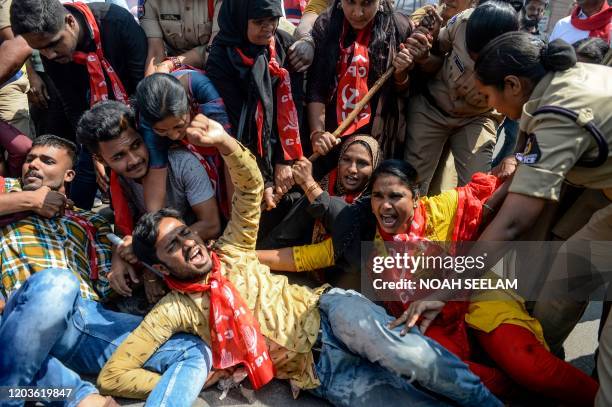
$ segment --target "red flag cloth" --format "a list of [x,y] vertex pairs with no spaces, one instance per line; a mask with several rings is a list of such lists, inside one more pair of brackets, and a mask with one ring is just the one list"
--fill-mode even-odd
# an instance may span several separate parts
[[[355,42],[346,48],[343,45],[349,27],[349,23],[345,19],[342,34],[340,40],[340,54],[337,66],[338,82],[336,107],[337,121],[339,126],[355,108],[358,103],[368,93],[368,81],[370,62],[368,47],[370,40],[372,28],[372,23],[357,33],[357,37]],[[366,125],[370,122],[371,114],[371,106],[367,104],[352,124],[344,131],[343,136],[355,133],[358,129]]]
[[573,11],[571,17],[571,24],[577,29],[590,32],[588,37],[596,37],[605,40],[608,44],[611,38],[612,22],[612,7],[604,0],[602,9],[597,13],[585,19],[580,19],[578,16],[580,12],[580,7],[576,7]]
[[265,339],[260,331],[259,324],[232,283],[222,275],[220,262],[217,254],[211,251],[210,254],[213,264],[208,284],[179,281],[171,277],[166,276],[165,281],[171,289],[184,293],[210,292],[210,313],[209,322],[211,335],[213,358],[213,364],[216,369],[225,369],[241,363],[246,367],[250,381],[256,390],[268,383],[274,376],[274,366],[270,357]]
[[124,236],[131,235],[134,227],[133,217],[129,207],[129,205],[118,176],[115,171],[111,171],[110,180],[110,185],[111,199],[115,217],[115,228]]
[[[299,130],[299,123],[297,111],[292,94],[290,76],[288,71],[279,65],[276,59],[275,43],[275,39],[272,38],[269,45],[269,62],[268,67],[270,75],[279,79],[276,91],[276,119],[282,147],[284,154],[284,160],[293,160],[301,158],[303,155]],[[258,133],[258,154],[263,157],[263,142],[262,137],[264,117],[263,101],[259,100],[257,105],[256,114],[256,121]],[[253,67],[255,60],[245,55],[240,49],[236,48],[238,54],[246,66]]]
[[90,107],[101,101],[109,99],[108,88],[104,74],[106,73],[111,83],[115,99],[123,103],[128,104],[128,96],[120,79],[110,64],[104,56],[100,36],[100,32],[97,23],[93,14],[86,4],[78,2],[63,5],[66,7],[73,8],[82,13],[86,21],[96,48],[95,52],[86,53],[78,51],[73,53],[72,57],[75,63],[85,65],[89,74],[90,88]]
[[482,219],[482,209],[484,204],[502,184],[501,180],[493,175],[481,173],[477,173],[472,176],[471,182],[462,187],[457,187],[458,197],[458,205],[455,217],[455,224],[452,236],[452,242],[471,241],[476,239]]

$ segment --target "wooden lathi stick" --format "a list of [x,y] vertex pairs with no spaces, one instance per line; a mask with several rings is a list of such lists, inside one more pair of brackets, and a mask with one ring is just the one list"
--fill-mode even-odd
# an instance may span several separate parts
[[[354,109],[341,123],[336,130],[332,133],[334,137],[338,138],[341,137],[344,132],[353,122],[372,98],[382,87],[387,80],[392,76],[396,69],[392,66],[387,69],[387,70],[375,83],[368,91],[364,97],[358,102]],[[320,157],[320,154],[314,153],[309,157],[309,161],[313,161]]]

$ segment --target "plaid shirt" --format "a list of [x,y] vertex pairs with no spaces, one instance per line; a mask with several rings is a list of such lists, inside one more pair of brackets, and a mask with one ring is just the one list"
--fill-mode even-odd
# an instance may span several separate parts
[[[97,255],[98,279],[94,281],[90,278],[90,265],[88,253],[88,246],[91,242],[84,227],[68,217],[48,219],[34,214],[0,229],[0,277],[0,292],[7,298],[23,284],[31,274],[50,268],[62,268],[71,270],[79,279],[82,298],[97,300],[107,296],[111,290],[106,274],[111,270],[112,246],[106,235],[111,232],[110,226],[102,217],[91,212],[77,209],[73,212],[92,224],[94,228],[94,245]],[[21,191],[20,180],[5,178],[5,193]]]

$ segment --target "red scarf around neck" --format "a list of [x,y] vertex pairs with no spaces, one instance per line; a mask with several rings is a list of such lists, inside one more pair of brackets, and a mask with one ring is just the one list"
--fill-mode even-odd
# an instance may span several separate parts
[[[335,192],[336,186],[338,173],[338,169],[336,168],[329,173],[327,191],[330,196],[336,196],[336,190]],[[345,193],[339,197],[344,199],[346,203],[351,204],[357,199],[361,196],[362,192],[355,194]]]
[[268,383],[274,376],[274,366],[271,360],[265,340],[260,331],[259,324],[234,286],[221,272],[221,264],[216,253],[209,251],[213,264],[208,284],[201,283],[185,282],[166,276],[165,280],[168,286],[173,290],[185,293],[209,292],[210,300],[210,313],[209,320],[213,357],[213,366],[217,369],[225,369],[241,363],[246,367],[250,381],[256,390]]
[[85,52],[75,51],[72,56],[75,63],[85,65],[89,75],[90,87],[90,107],[101,101],[109,99],[108,88],[104,74],[106,73],[111,83],[115,99],[123,103],[128,104],[128,96],[122,83],[119,77],[105,57],[103,52],[98,25],[93,14],[87,5],[79,2],[63,5],[66,7],[75,9],[82,14],[85,19],[95,45],[96,51],[87,53]]
[[420,200],[418,200],[413,216],[412,220],[410,220],[410,226],[406,233],[395,234],[393,235],[386,232],[377,225],[378,232],[384,241],[393,242],[414,242],[425,241],[427,240],[426,235],[427,215],[424,203]]
[[[293,99],[291,87],[290,76],[287,70],[279,65],[276,59],[275,42],[275,38],[272,38],[269,45],[269,62],[268,67],[270,75],[279,79],[277,84],[276,95],[277,102],[276,107],[277,112],[276,115],[277,125],[285,160],[293,160],[301,158],[303,155],[300,136],[297,110]],[[263,157],[263,142],[262,138],[264,118],[264,109],[261,99],[259,99],[256,111],[256,120],[258,135],[258,154]],[[238,54],[246,66],[251,67],[255,64],[254,59],[245,55],[240,49],[236,48]]]
[[580,7],[576,7],[572,13],[571,18],[571,24],[577,29],[585,31],[589,31],[589,37],[596,37],[605,40],[608,44],[611,38],[612,22],[612,7],[605,1],[601,10],[597,13],[585,19],[580,19],[578,16],[581,10]]
[[[370,62],[368,47],[369,46],[372,29],[372,23],[362,30],[357,33],[356,41],[347,48],[344,47],[344,41],[349,29],[349,24],[345,19],[342,34],[340,40],[340,54],[337,66],[337,72],[338,82],[336,108],[338,126],[354,110],[357,104],[368,92],[368,81]],[[353,134],[359,129],[370,122],[371,114],[371,108],[368,103],[355,120],[345,131],[342,136]]]

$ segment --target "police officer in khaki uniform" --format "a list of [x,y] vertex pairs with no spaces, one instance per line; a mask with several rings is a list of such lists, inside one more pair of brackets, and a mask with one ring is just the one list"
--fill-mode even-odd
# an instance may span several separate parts
[[219,30],[217,19],[222,0],[139,0],[145,4],[139,7],[139,15],[140,23],[148,39],[148,54],[145,75],[149,75],[155,72],[169,72],[180,64],[184,64],[203,69],[207,53],[206,48],[214,36]]
[[[422,185],[422,193],[427,193],[432,178],[440,160],[444,146],[448,142],[453,155],[460,185],[466,184],[474,173],[489,171],[496,139],[496,132],[500,116],[490,108],[484,96],[476,89],[474,79],[474,62],[472,58],[486,42],[482,39],[489,39],[502,33],[518,29],[518,17],[512,7],[505,3],[485,3],[477,8],[466,10],[450,19],[445,27],[441,29],[437,41],[439,50],[446,55],[442,58],[432,55],[426,60],[417,62],[425,72],[437,72],[420,95],[413,98],[410,102],[408,117],[408,135],[406,144],[405,159],[417,169]],[[470,55],[467,33],[470,23],[475,37],[480,39],[473,44],[472,55]]]
[[[548,203],[561,199],[562,186],[566,183],[602,191],[608,198],[612,198],[612,90],[612,69],[604,66],[576,63],[575,51],[568,43],[558,40],[547,45],[526,33],[508,33],[492,41],[482,52],[476,65],[479,89],[496,109],[513,119],[519,119],[523,141],[521,151],[517,156],[519,162],[507,196],[499,212],[481,236],[481,241],[513,241],[538,223]],[[560,282],[564,284],[564,290],[581,288],[589,292],[594,288],[585,286],[567,286],[568,282],[592,281],[594,269],[601,281],[609,281],[612,273],[612,203],[594,213],[586,225],[568,239],[552,266],[547,282],[534,309],[534,314],[542,324],[547,342],[553,351],[558,348],[579,319],[582,311],[577,301],[559,297]],[[607,406],[612,405],[612,319],[608,318],[601,337],[598,369],[601,386],[596,405]],[[588,252],[582,252],[585,242],[588,246]]]

